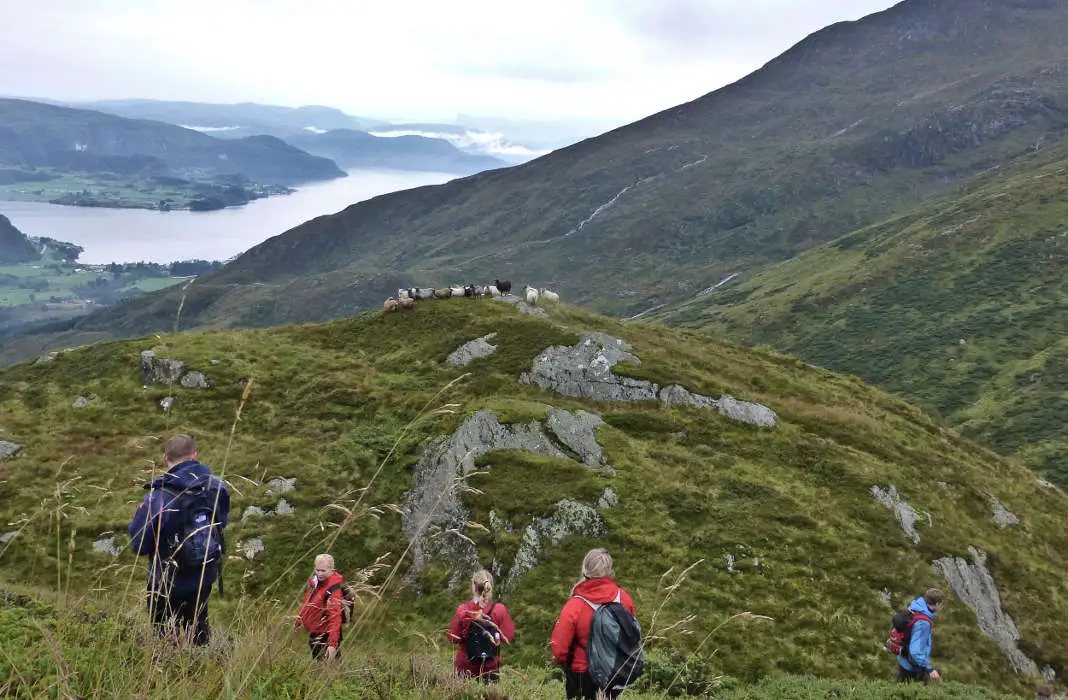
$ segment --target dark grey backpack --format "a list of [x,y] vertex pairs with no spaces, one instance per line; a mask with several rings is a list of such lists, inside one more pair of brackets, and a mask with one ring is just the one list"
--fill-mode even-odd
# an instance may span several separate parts
[[597,687],[607,690],[621,690],[638,678],[643,669],[644,655],[641,627],[637,619],[621,604],[621,594],[617,593],[614,601],[602,604],[596,604],[581,596],[577,596],[589,605],[594,611],[586,647],[589,672]]

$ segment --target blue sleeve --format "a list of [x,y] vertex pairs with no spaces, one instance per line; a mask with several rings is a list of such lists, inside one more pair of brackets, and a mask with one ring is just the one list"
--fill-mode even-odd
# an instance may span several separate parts
[[931,627],[930,623],[924,620],[919,620],[915,622],[912,630],[909,648],[909,654],[914,666],[930,670],[933,668],[929,660],[932,642],[931,637]]
[[155,492],[151,492],[144,497],[142,503],[136,512],[129,526],[128,530],[133,550],[139,555],[145,556],[150,555],[154,552],[156,540],[155,526],[158,514],[158,508],[153,508],[153,497]]

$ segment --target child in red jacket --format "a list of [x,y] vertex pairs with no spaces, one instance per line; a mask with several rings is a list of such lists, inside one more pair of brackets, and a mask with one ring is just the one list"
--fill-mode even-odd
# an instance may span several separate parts
[[314,560],[314,573],[309,580],[297,623],[309,632],[309,644],[313,658],[318,659],[324,656],[328,661],[338,657],[338,648],[342,640],[341,632],[343,616],[343,576],[336,572],[333,556],[327,554],[320,554]]
[[[459,645],[455,660],[456,675],[475,678],[482,682],[497,682],[499,678],[500,659],[499,646],[503,643],[511,643],[514,639],[515,627],[507,609],[503,604],[493,603],[493,577],[487,570],[479,570],[472,577],[472,598],[457,607],[447,634],[449,641]],[[470,659],[467,652],[472,646],[468,640],[470,634],[484,634],[489,647],[495,651],[488,659]],[[474,621],[479,621],[472,630]]]
[[595,699],[599,690],[605,697],[614,698],[615,694],[611,691],[597,687],[590,674],[586,652],[593,615],[592,603],[598,605],[615,601],[621,603],[628,612],[636,616],[634,604],[629,594],[618,586],[612,578],[612,557],[605,549],[594,549],[587,553],[582,566],[582,580],[572,589],[572,595],[564,606],[552,633],[551,647],[555,663],[564,666],[567,698]]

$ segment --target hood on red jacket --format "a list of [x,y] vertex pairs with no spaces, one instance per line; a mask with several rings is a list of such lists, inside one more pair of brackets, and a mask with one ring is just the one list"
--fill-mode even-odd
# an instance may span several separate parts
[[308,581],[309,591],[315,591],[320,587],[327,588],[336,584],[341,584],[344,582],[344,578],[339,572],[335,571],[324,582],[319,583],[315,574],[312,574]]
[[620,588],[611,577],[603,577],[599,578],[588,579],[578,584],[574,591],[574,595],[584,598],[595,604],[601,604],[614,601],[620,590]]

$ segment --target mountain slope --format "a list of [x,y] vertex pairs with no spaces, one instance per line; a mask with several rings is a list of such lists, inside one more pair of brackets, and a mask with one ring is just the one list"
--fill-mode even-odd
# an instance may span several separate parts
[[[1062,37],[1068,30],[1068,7],[1063,3],[1023,3],[1012,0],[908,0],[882,13],[819,31],[747,78],[694,101],[514,168],[369,200],[334,216],[319,218],[256,247],[214,275],[199,281],[198,305],[185,317],[190,324],[250,325],[321,319],[378,305],[398,279],[420,283],[507,278],[560,289],[565,298],[613,315],[628,315],[689,296],[734,272],[751,272],[920,203],[952,193],[956,185],[984,169],[1059,137],[1068,121],[1068,83]],[[163,300],[146,298],[125,309],[122,319],[97,317],[84,330],[158,329],[153,309]],[[178,300],[173,292],[164,304],[173,310]]]
[[991,172],[959,197],[856,232],[740,282],[652,315],[664,323],[708,330],[794,352],[813,363],[854,374],[897,393],[942,416],[970,436],[1006,454],[1015,454],[1061,483],[1068,483],[1068,392],[1064,383],[1068,356],[1068,294],[1063,283],[1068,273],[1068,204],[1068,147],[1039,152],[1013,170]]
[[310,155],[271,136],[257,136],[228,141],[160,122],[127,119],[98,112],[79,110],[22,100],[0,99],[0,165],[28,168],[51,168],[73,172],[133,174],[141,173],[166,174],[198,178],[239,174],[257,182],[272,184],[289,184],[340,177],[344,174],[330,160]]
[[507,167],[508,163],[494,157],[470,154],[460,150],[445,140],[415,136],[404,136],[388,138],[378,137],[365,132],[348,129],[334,129],[321,134],[308,133],[296,134],[287,138],[287,142],[310,153],[332,159],[344,168],[387,168],[470,174],[494,168]]
[[35,261],[41,257],[40,250],[27,236],[14,226],[6,216],[0,214],[0,264],[7,265]]
[[[180,334],[101,344],[0,371],[0,439],[20,446],[0,467],[0,518],[13,524],[0,540],[0,578],[49,588],[60,574],[73,596],[90,584],[121,608],[137,606],[143,571],[126,550],[125,524],[154,465],[162,435],[184,430],[200,437],[202,458],[235,484],[226,583],[240,607],[261,604],[263,619],[280,620],[299,590],[311,556],[329,544],[347,574],[386,554],[387,569],[377,575],[386,604],[355,625],[350,636],[382,650],[439,637],[474,565],[490,565],[521,632],[508,652],[511,663],[546,664],[545,642],[587,547],[604,544],[615,554],[617,579],[635,595],[643,627],[652,638],[649,678],[666,686],[686,668],[688,684],[725,673],[745,680],[783,672],[842,678],[885,677],[893,662],[881,649],[893,604],[935,583],[960,591],[940,616],[935,656],[948,678],[1021,692],[1040,668],[1068,671],[1068,612],[1062,575],[1068,563],[1068,498],[1027,471],[970,443],[895,397],[785,356],[720,344],[698,335],[638,324],[626,325],[560,305],[548,306],[546,320],[490,300],[420,301],[412,312],[371,313],[318,326]],[[447,359],[463,346],[475,361],[454,367]],[[994,585],[1001,601],[964,599]],[[721,628],[728,617],[746,610],[775,620],[742,617]]]

